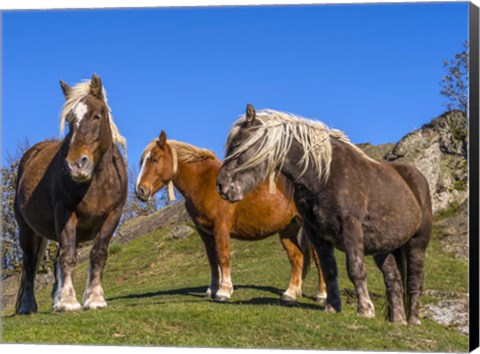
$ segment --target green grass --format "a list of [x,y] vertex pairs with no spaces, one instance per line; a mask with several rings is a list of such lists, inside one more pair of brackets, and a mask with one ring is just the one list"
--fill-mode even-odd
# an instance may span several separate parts
[[[468,337],[426,319],[421,326],[400,326],[387,323],[382,316],[383,298],[374,296],[377,313],[376,319],[365,319],[357,317],[355,300],[342,295],[343,311],[338,314],[325,313],[314,301],[317,278],[313,267],[304,284],[304,297],[296,304],[286,306],[278,300],[288,283],[290,267],[285,253],[276,236],[254,243],[232,241],[232,274],[235,290],[229,304],[219,304],[205,298],[204,293],[209,282],[209,267],[202,243],[197,235],[175,241],[168,238],[166,228],[121,245],[112,244],[104,278],[104,285],[108,306],[107,310],[56,314],[51,312],[50,288],[45,288],[38,292],[39,313],[28,316],[13,316],[13,308],[6,308],[3,323],[3,343],[41,343],[213,347],[326,349],[418,351],[468,351]],[[441,245],[434,235],[427,259],[425,289],[467,291],[467,263],[456,260],[443,253]],[[384,295],[383,279],[370,257],[367,258],[369,291],[374,294]],[[77,296],[81,300],[85,284],[88,263],[77,265],[75,276]],[[346,275],[344,254],[336,252],[339,269],[339,284],[341,289],[354,290]],[[423,297],[423,303],[433,300]]]

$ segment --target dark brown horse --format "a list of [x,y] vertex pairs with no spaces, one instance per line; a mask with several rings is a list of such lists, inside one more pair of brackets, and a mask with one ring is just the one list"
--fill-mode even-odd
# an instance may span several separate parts
[[[280,177],[277,186],[277,193],[273,194],[269,193],[268,183],[264,183],[255,189],[240,203],[233,205],[220,198],[215,188],[217,176],[221,163],[211,151],[180,142],[166,139],[166,134],[162,131],[159,138],[153,140],[146,148],[141,158],[141,170],[138,177],[136,188],[137,196],[143,200],[148,200],[163,187],[172,181],[185,198],[185,205],[205,245],[211,269],[211,284],[206,293],[218,301],[228,301],[233,291],[230,270],[230,236],[243,240],[259,240],[279,233],[282,244],[288,255],[292,267],[290,283],[282,298],[287,301],[292,301],[301,295],[302,269],[306,270],[309,263],[310,247],[300,230],[297,211],[292,200],[285,191],[285,179]],[[320,302],[327,296],[317,257],[316,259],[319,276],[319,285],[317,298]]]
[[62,141],[46,141],[36,144],[24,154],[19,164],[15,202],[15,214],[20,233],[20,243],[23,253],[23,271],[15,311],[20,314],[28,314],[38,311],[34,293],[34,282],[39,262],[42,258],[47,240],[58,241],[59,247],[55,267],[55,283],[52,293],[54,311],[71,311],[81,309],[73,285],[73,272],[76,262],[76,248],[79,242],[94,240],[90,256],[90,269],[83,301],[83,309],[97,309],[106,307],[101,280],[106,261],[109,242],[120,218],[127,194],[127,178],[125,164],[116,143],[120,143],[125,149],[125,140],[120,136],[111,116],[105,92],[99,77],[94,74],[92,79],[71,87],[60,81],[66,100],[61,118],[61,129],[67,121],[70,131]]
[[[369,158],[340,131],[329,129],[319,122],[303,119],[284,113],[268,110],[256,114],[252,106],[248,104],[246,115],[237,121],[231,131],[226,144],[227,155],[218,177],[218,189],[222,196],[231,201],[241,201],[244,195],[274,170],[279,169],[293,185],[295,202],[304,222],[305,230],[318,252],[327,287],[327,309],[331,311],[341,311],[341,302],[338,289],[336,263],[333,252],[334,246],[346,253],[348,275],[355,287],[358,297],[358,311],[360,316],[373,317],[375,312],[367,290],[367,276],[364,263],[364,255],[373,255],[375,262],[383,273],[387,292],[388,316],[392,322],[419,324],[419,299],[422,289],[425,253],[430,238],[432,226],[432,214],[429,187],[425,178],[415,167],[402,163],[378,162]],[[404,304],[403,294],[405,286],[406,300]]]

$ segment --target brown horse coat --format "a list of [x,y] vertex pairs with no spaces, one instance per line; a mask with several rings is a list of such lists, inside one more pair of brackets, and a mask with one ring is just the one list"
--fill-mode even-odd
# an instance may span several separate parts
[[375,262],[383,273],[387,293],[388,317],[391,322],[419,324],[419,302],[423,281],[425,253],[430,239],[432,227],[432,212],[429,187],[426,178],[413,166],[401,163],[378,162],[368,157],[340,131],[326,128],[322,123],[271,110],[261,111],[258,117],[252,105],[248,105],[245,116],[239,119],[231,130],[227,143],[227,155],[217,178],[218,189],[222,196],[232,202],[239,201],[271,171],[280,170],[293,185],[295,202],[304,222],[303,226],[319,255],[327,287],[327,310],[336,312],[342,310],[337,278],[337,268],[333,248],[346,252],[347,271],[358,296],[358,312],[360,316],[371,317],[375,315],[374,306],[367,291],[367,276],[364,261],[365,255],[373,255]]
[[[304,252],[309,260],[310,250],[300,236],[301,241],[297,240],[300,227],[297,210],[290,195],[286,192],[285,179],[282,175],[278,178],[276,194],[269,194],[268,182],[261,184],[247,195],[243,201],[237,204],[231,204],[221,198],[216,191],[216,180],[221,163],[212,152],[183,143],[167,139],[163,131],[159,138],[148,145],[141,159],[142,168],[138,177],[136,190],[139,198],[147,200],[171,180],[185,198],[185,204],[188,212],[194,222],[205,245],[211,268],[211,284],[207,292],[219,301],[226,301],[230,298],[233,288],[230,272],[230,236],[242,240],[259,240],[279,233],[283,245],[289,257],[292,267],[290,285],[282,297],[286,300],[293,300],[301,295],[302,271],[304,265]],[[319,274],[319,299],[324,299],[325,291],[322,275],[318,264]]]
[[116,144],[120,138],[110,115],[110,109],[106,103],[105,92],[98,76],[93,75],[92,80],[71,88],[61,81],[66,100],[64,115],[70,126],[70,133],[61,141],[46,141],[36,144],[23,155],[19,165],[14,206],[20,233],[20,243],[24,254],[22,279],[17,300],[17,313],[26,314],[38,311],[34,293],[34,280],[38,265],[42,258],[47,239],[59,242],[59,249],[55,269],[56,280],[52,294],[54,311],[66,311],[79,309],[81,305],[77,302],[73,284],[73,272],[76,262],[76,247],[80,241],[94,240],[90,257],[91,266],[83,304],[84,309],[102,308],[106,306],[101,285],[101,278],[107,255],[108,244],[119,221],[127,193],[127,175],[124,161]]

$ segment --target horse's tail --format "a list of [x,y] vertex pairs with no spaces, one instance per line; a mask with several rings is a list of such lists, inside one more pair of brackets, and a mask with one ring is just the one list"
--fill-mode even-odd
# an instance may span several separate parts
[[302,227],[300,229],[297,235],[297,242],[304,257],[303,267],[302,272],[302,279],[303,281],[306,277],[310,269],[312,258],[312,253],[313,251],[311,243],[308,238],[305,234]]
[[[408,310],[409,312],[411,298],[408,294],[407,287],[407,260],[405,248],[403,246],[393,252],[400,274],[401,278],[402,291],[403,295],[403,300],[405,313],[409,319]],[[392,306],[389,302],[388,296],[386,296],[387,305],[385,312],[385,318],[388,320],[393,318]]]
[[[43,258],[47,244],[48,240],[40,236],[36,236],[35,245],[35,252],[37,260],[33,276],[34,278],[39,268],[41,262]],[[25,270],[22,268],[18,293],[17,294],[16,305],[15,307],[17,314],[19,310],[21,305],[21,300],[23,296],[25,281],[26,277]]]

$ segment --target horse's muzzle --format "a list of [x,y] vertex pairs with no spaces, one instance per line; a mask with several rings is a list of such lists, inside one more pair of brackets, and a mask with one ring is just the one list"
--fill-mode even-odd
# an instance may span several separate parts
[[139,199],[144,202],[146,202],[150,199],[151,195],[151,189],[143,186],[138,186],[140,187],[135,188],[135,193],[138,199]]
[[224,186],[219,182],[217,180],[217,186],[216,184],[217,191],[221,197],[221,198],[230,202],[233,203],[237,202],[243,199],[243,193],[241,193],[241,192],[238,187],[237,187],[231,183],[230,185]]
[[76,182],[81,183],[89,181],[91,178],[93,169],[90,161],[87,156],[83,155],[77,161],[71,162],[65,159],[65,165],[72,178]]

